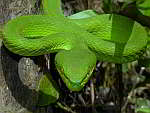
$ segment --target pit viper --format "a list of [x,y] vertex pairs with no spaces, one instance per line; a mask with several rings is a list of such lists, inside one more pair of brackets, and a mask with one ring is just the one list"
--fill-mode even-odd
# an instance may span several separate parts
[[[68,88],[73,91],[80,91],[84,86],[92,75],[93,69],[95,68],[97,60],[111,62],[120,64],[130,62],[135,60],[139,58],[142,54],[146,46],[147,42],[147,35],[145,29],[140,24],[133,20],[129,18],[120,15],[114,14],[102,14],[98,15],[89,10],[72,15],[68,17],[64,16],[60,8],[60,0],[42,0],[43,4],[44,14],[39,15],[35,15],[21,16],[11,20],[5,25],[4,30],[4,35],[3,42],[6,47],[11,51],[16,54],[24,56],[37,56],[56,52],[55,63],[58,71],[62,79]],[[82,17],[83,13],[85,15]]]

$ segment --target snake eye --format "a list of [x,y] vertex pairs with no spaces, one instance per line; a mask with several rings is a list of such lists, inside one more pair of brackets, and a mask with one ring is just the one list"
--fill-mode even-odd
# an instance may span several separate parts
[[57,62],[55,62],[55,67],[56,65],[57,70],[60,74],[64,74],[64,70],[60,65],[59,66]]
[[64,69],[59,66],[57,66],[57,68],[58,72],[62,75],[64,75]]
[[61,67],[60,71],[63,75],[64,73],[64,69],[62,68]]

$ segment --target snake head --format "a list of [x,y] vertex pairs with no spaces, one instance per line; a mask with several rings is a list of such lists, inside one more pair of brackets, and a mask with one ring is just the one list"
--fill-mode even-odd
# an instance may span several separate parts
[[56,67],[62,79],[68,88],[73,91],[80,91],[84,86],[87,82],[91,76],[94,68],[96,64],[96,57],[94,53],[87,49],[82,49],[78,48],[78,49],[65,50],[58,52],[55,58]]

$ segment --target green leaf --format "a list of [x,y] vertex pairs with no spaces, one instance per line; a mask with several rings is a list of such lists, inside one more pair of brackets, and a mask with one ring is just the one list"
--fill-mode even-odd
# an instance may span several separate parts
[[143,15],[148,16],[150,16],[150,0],[145,0],[143,3],[139,4],[137,4],[139,9],[143,14]]
[[63,15],[62,11],[61,10],[61,0],[42,0],[42,5],[44,12],[44,14],[55,15]]
[[142,98],[137,98],[136,101],[136,107],[137,105],[136,112],[139,113],[150,113],[150,100]]
[[39,93],[39,98],[38,105],[41,106],[50,105],[48,104],[54,103],[58,100],[59,96],[58,87],[56,85],[55,81],[53,81],[51,75],[49,74],[45,74],[47,75],[42,76],[41,80],[40,78],[39,89],[38,87]]
[[150,113],[150,108],[137,108],[136,111],[138,113]]
[[3,25],[0,24],[0,40],[3,39]]
[[74,19],[79,19],[92,17],[98,15],[97,13],[92,10],[87,10],[80,12],[72,15],[67,18]]

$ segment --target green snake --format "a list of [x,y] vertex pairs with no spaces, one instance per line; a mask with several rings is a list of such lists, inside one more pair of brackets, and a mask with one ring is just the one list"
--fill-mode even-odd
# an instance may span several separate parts
[[69,17],[64,17],[61,11],[60,6],[60,0],[43,0],[44,15],[35,15],[21,16],[9,21],[4,28],[4,36],[3,43],[8,49],[14,53],[24,56],[37,56],[57,52],[55,60],[56,67],[62,79],[68,88],[73,91],[80,91],[84,86],[87,82],[91,76],[97,60],[111,62],[120,64],[130,62],[135,60],[139,58],[142,54],[146,46],[147,42],[147,35],[145,29],[138,23],[126,17],[114,14],[103,14],[99,15],[91,13],[87,11],[87,16],[81,18],[78,15],[86,14],[85,12],[76,14]]

